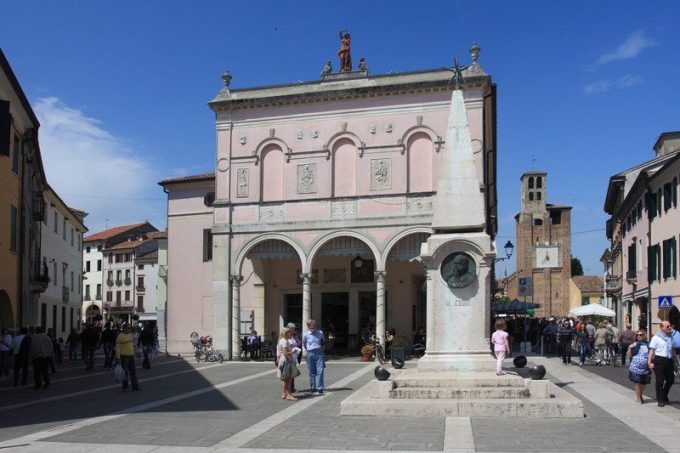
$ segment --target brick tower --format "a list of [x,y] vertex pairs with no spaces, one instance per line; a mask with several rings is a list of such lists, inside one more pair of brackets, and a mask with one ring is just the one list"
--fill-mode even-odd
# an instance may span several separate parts
[[570,206],[547,204],[547,173],[538,171],[524,173],[521,178],[521,211],[515,216],[516,224],[516,273],[509,279],[508,293],[511,298],[540,304],[540,308],[536,311],[536,316],[559,316],[566,315],[569,309],[569,280],[571,276],[571,231]]

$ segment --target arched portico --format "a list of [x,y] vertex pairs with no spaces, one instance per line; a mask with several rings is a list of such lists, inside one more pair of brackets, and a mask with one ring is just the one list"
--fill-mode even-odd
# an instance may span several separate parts
[[298,324],[302,323],[302,310],[301,303],[294,295],[299,292],[299,275],[306,260],[306,253],[299,243],[288,236],[277,233],[271,233],[258,236],[244,244],[238,252],[232,265],[233,273],[230,277],[231,284],[232,314],[232,354],[235,358],[240,356],[242,337],[254,330],[265,340],[269,341],[272,331],[275,335],[289,319]]

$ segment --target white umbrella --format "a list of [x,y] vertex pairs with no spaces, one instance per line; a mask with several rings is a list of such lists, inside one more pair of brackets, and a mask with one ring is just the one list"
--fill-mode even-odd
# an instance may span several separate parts
[[607,308],[597,303],[580,306],[572,309],[568,312],[573,316],[592,316],[594,315],[608,317],[613,317],[617,314],[612,310]]

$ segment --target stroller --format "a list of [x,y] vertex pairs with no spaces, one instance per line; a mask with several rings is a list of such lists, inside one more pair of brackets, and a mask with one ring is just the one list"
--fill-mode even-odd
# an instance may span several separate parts
[[224,359],[220,351],[214,349],[212,343],[212,336],[199,336],[198,332],[193,332],[190,336],[191,342],[194,348],[194,354],[197,362],[203,361],[212,362],[217,362],[222,363]]

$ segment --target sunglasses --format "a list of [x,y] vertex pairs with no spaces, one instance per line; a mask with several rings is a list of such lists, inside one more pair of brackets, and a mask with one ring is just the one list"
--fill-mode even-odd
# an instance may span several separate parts
[[642,333],[637,333],[636,336],[644,336],[644,334]]

